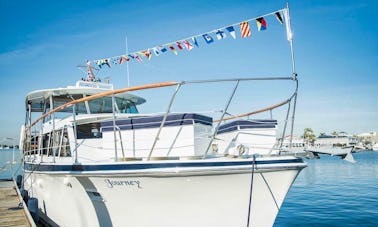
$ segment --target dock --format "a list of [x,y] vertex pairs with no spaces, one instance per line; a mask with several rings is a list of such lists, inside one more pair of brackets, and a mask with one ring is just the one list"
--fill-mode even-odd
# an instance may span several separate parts
[[13,180],[0,180],[0,227],[17,226],[34,227],[36,226],[28,210],[26,205],[23,201],[19,191],[16,184]]

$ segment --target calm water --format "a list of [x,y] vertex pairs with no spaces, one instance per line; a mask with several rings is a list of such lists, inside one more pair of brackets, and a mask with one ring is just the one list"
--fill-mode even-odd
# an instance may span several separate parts
[[10,179],[12,175],[12,173],[16,173],[15,176],[16,178],[17,174],[18,174],[22,172],[20,162],[20,158],[21,156],[19,150],[15,149],[16,150],[10,149],[0,149],[0,179]]
[[275,227],[288,226],[378,226],[378,152],[374,151],[353,154],[357,162],[354,164],[341,160],[337,157],[323,156],[318,160],[306,160],[309,166],[301,172],[287,196],[274,225]]
[[[275,227],[290,226],[378,226],[378,152],[370,151],[353,154],[358,163],[352,164],[335,157],[323,156],[318,160],[306,160],[308,163],[308,167],[302,171],[289,192],[276,220]],[[10,166],[12,159],[12,150],[0,150],[0,178],[7,178],[11,175]],[[15,150],[15,160],[18,162],[13,166],[13,170],[20,170],[19,158],[20,156],[18,150]],[[2,167],[7,167],[7,171]]]

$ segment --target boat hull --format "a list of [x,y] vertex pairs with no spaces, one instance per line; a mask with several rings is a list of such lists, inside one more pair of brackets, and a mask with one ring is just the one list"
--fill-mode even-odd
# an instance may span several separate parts
[[82,171],[67,171],[63,168],[51,167],[50,172],[48,166],[30,164],[26,166],[25,188],[31,196],[38,198],[40,215],[59,226],[213,226],[244,226],[272,226],[287,193],[299,172],[306,166],[303,161],[295,158],[289,159],[275,158],[269,160],[230,161],[210,162],[203,161],[172,163],[173,167],[165,163],[154,163],[155,168],[148,167],[144,168],[143,164],[126,169],[121,166],[106,165],[98,170],[93,170],[94,166],[82,167]]

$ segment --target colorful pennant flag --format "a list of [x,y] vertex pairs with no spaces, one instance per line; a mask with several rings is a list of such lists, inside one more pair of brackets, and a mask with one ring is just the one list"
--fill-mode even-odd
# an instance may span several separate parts
[[176,50],[172,44],[169,44],[168,46],[171,51],[176,55],[178,55],[177,51]]
[[119,59],[117,58],[112,58],[110,59],[112,64],[115,65],[117,65],[119,61]]
[[258,18],[257,17],[256,21],[258,29],[258,31],[265,30],[266,30],[267,26],[267,24],[264,18],[262,17]]
[[275,13],[276,19],[281,23],[279,24],[283,24],[283,18],[280,12],[278,11],[276,12]]
[[194,48],[193,44],[188,41],[189,40],[184,40],[183,43],[187,50],[189,51]]
[[110,68],[111,67],[109,63],[109,59],[101,59],[103,60],[98,60],[97,63],[98,67],[101,68],[102,68],[103,65],[106,65]]
[[199,47],[196,37],[193,37],[191,38],[195,46]]
[[183,47],[181,42],[179,41],[177,41],[176,44],[179,50],[183,50]]
[[167,51],[166,47],[162,46],[159,46],[159,50],[163,53],[167,52]]
[[224,32],[221,30],[217,30],[217,32],[215,33],[218,40],[226,38],[226,36],[225,32]]
[[144,56],[149,60],[150,60],[152,55],[149,49],[147,50],[142,51],[139,53],[143,56]]
[[230,27],[226,27],[226,29],[235,40],[236,38],[236,33],[233,26],[228,26]]
[[138,62],[142,62],[143,61],[141,57],[139,55],[135,54],[131,55],[134,57],[132,58],[138,61]]
[[211,36],[207,34],[204,34],[202,35],[206,42],[208,44],[212,43],[214,40]]
[[159,56],[161,54],[160,50],[156,47],[154,47],[153,49],[152,47],[153,53],[154,51],[155,56]]
[[244,38],[251,36],[251,33],[249,23],[246,21],[241,23],[240,24],[241,37]]
[[125,56],[121,56],[119,60],[119,64],[122,64],[124,60],[126,61],[130,61],[130,58],[128,56],[124,55]]

